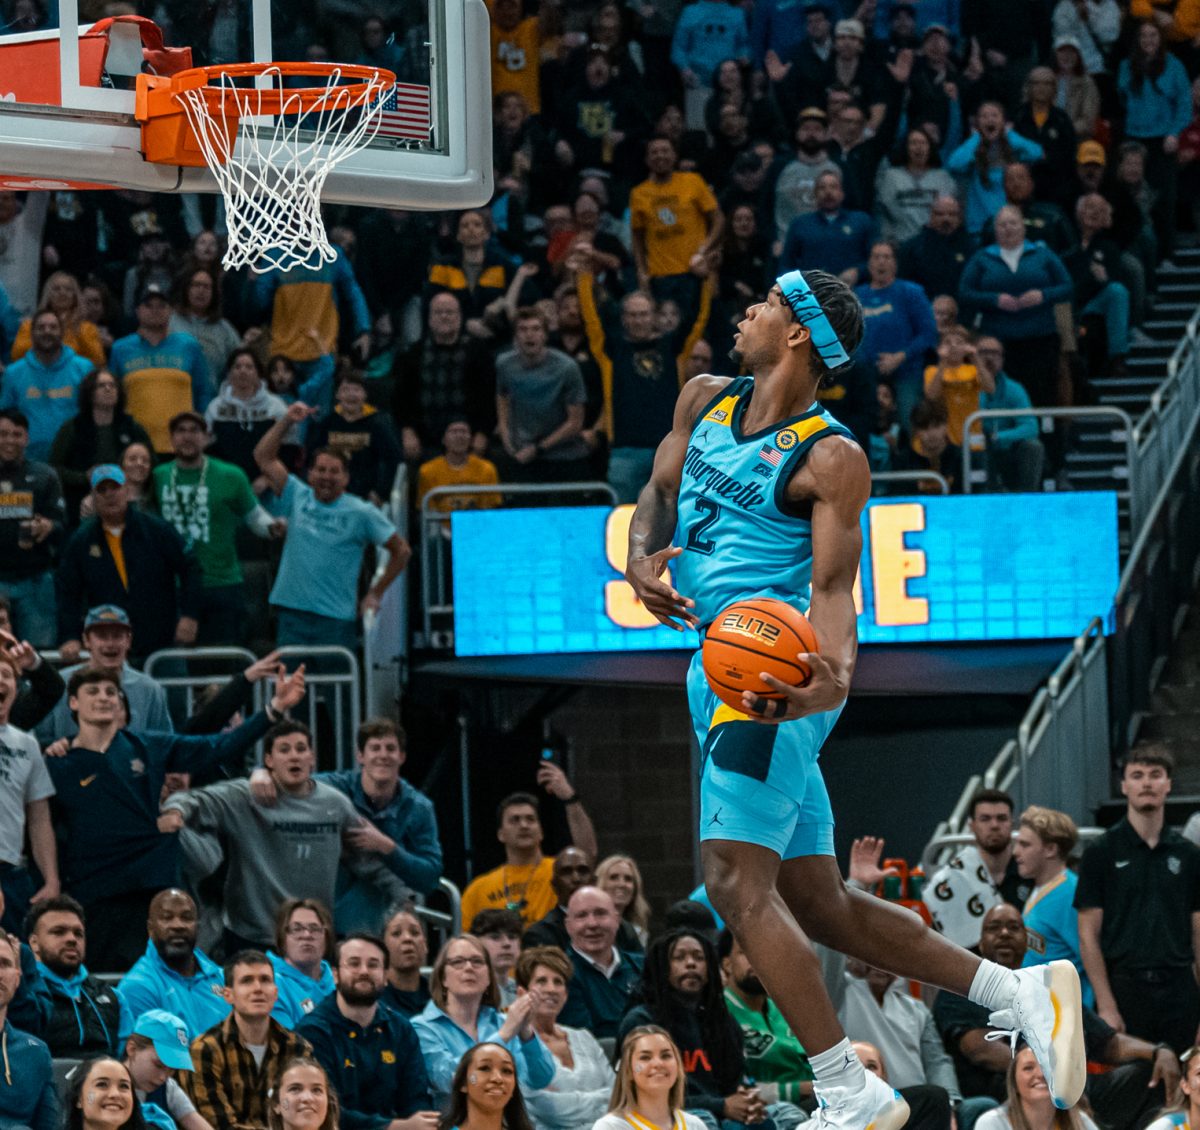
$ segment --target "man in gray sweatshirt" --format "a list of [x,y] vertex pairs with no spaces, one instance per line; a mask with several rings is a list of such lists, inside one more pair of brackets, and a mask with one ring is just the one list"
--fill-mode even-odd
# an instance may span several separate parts
[[225,890],[226,951],[266,947],[273,943],[275,911],[286,897],[315,898],[332,907],[340,862],[359,878],[378,887],[390,905],[406,901],[412,894],[403,882],[386,868],[378,856],[355,852],[343,844],[344,833],[362,822],[351,801],[337,789],[313,779],[315,755],[308,727],[291,720],[278,723],[264,738],[264,764],[273,779],[279,800],[269,809],[254,803],[248,779],[224,781],[208,787],[173,795],[163,804],[163,815],[178,828],[186,825],[194,830],[219,833],[225,844],[229,867]]

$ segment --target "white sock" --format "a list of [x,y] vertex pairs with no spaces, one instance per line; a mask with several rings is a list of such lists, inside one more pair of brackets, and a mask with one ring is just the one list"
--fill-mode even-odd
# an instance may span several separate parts
[[830,1088],[848,1088],[858,1091],[865,1085],[865,1071],[848,1038],[843,1038],[839,1043],[821,1053],[811,1056],[809,1061],[813,1071],[816,1085],[823,1090]]
[[1019,983],[1015,972],[984,958],[980,963],[968,992],[968,998],[971,1002],[987,1007],[991,1012],[1007,1009],[1011,1004],[1018,990]]

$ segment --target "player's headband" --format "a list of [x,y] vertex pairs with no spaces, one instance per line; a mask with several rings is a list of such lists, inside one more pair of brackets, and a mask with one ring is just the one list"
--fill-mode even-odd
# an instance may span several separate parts
[[809,327],[813,346],[828,367],[834,369],[849,363],[850,359],[832,326],[801,271],[795,270],[778,277],[776,282],[798,322]]

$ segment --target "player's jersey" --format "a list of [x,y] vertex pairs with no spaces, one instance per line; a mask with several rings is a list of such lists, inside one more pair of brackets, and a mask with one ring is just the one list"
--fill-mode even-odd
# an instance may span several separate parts
[[817,404],[804,414],[746,436],[740,424],[753,392],[753,377],[733,379],[700,413],[690,435],[681,480],[675,543],[685,550],[676,560],[675,588],[695,602],[695,613],[703,628],[724,608],[738,599],[764,595],[780,598],[807,613],[810,596],[812,563],[811,522],[792,514],[784,495],[787,484],[816,441],[833,434],[848,436],[852,434]]

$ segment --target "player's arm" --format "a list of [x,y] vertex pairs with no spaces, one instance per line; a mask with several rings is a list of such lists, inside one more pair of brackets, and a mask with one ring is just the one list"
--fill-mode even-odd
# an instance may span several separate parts
[[677,503],[685,456],[692,428],[699,410],[728,382],[728,378],[705,375],[691,379],[682,391],[676,404],[672,428],[658,447],[650,480],[641,492],[630,526],[626,578],[640,601],[662,623],[679,631],[686,625],[696,626],[698,622],[691,610],[695,603],[678,593],[662,576],[670,560],[682,553],[682,548],[670,546],[677,524]]
[[774,711],[767,721],[779,722],[834,709],[846,701],[857,656],[857,629],[853,590],[862,555],[861,514],[871,492],[870,473],[865,454],[857,444],[837,435],[815,444],[802,471],[789,486],[789,497],[812,500],[812,594],[808,617],[818,641],[818,653],[800,655],[813,672],[804,687],[792,687],[764,673],[764,682],[786,695],[786,702],[772,704],[747,691],[742,704],[752,716]]

